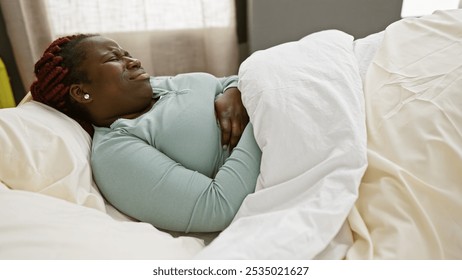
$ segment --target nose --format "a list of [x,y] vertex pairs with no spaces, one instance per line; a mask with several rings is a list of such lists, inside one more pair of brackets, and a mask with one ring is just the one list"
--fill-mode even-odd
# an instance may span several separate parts
[[127,64],[127,68],[131,69],[132,68],[139,68],[141,67],[141,63],[140,60],[139,60],[135,58],[130,57],[126,57]]

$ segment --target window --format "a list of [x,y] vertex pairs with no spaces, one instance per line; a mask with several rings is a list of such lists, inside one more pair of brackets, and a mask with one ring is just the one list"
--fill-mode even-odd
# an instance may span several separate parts
[[431,14],[436,10],[440,10],[457,9],[459,6],[459,0],[403,0],[402,10],[401,13],[401,17],[410,17],[421,16]]
[[214,27],[225,27],[235,23],[230,17],[234,15],[232,1],[227,0],[135,0],[129,1],[121,0],[46,0],[46,5],[49,16],[52,32],[55,36],[60,35],[78,33],[108,33],[134,31],[188,29],[196,29]]

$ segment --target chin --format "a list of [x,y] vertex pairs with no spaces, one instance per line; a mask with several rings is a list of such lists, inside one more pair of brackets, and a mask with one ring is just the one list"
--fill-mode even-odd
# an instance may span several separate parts
[[143,97],[145,97],[149,99],[151,99],[153,94],[152,91],[152,89],[149,78],[145,80],[139,81],[140,82],[138,87],[135,89],[132,90],[137,91],[143,92]]

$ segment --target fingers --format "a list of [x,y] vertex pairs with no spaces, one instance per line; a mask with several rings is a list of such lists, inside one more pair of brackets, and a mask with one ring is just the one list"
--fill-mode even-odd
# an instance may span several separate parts
[[231,133],[229,143],[230,150],[234,149],[240,139],[242,133],[241,122],[233,122],[231,128]]
[[221,132],[222,132],[221,137],[222,137],[221,142],[223,146],[223,149],[228,149],[229,146],[231,152],[231,150],[236,146],[239,141],[245,126],[241,120],[235,119],[223,118],[220,120]]
[[242,117],[233,119],[233,121],[231,125],[231,132],[229,144],[231,150],[234,149],[237,145],[240,139],[245,128],[249,121],[249,120],[246,114],[244,115],[239,115]]
[[229,118],[220,118],[219,120],[221,131],[221,142],[223,146],[223,149],[227,149],[227,148],[230,144],[231,135],[232,131]]

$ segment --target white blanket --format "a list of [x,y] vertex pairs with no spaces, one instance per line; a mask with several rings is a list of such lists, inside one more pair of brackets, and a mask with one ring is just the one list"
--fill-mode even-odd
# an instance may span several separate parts
[[348,250],[347,259],[462,259],[462,94],[462,9],[445,11],[438,11],[431,15],[417,18],[408,18],[394,23],[385,29],[383,40],[367,72],[364,89],[367,117],[368,141],[368,168],[362,180],[358,199],[348,219],[355,236],[354,245]]
[[[262,151],[261,173],[258,179],[256,192],[246,198],[232,224],[196,257],[207,259],[292,259],[343,258],[348,247],[351,243],[351,233],[345,221],[358,196],[358,186],[367,165],[364,99],[358,65],[353,48],[353,37],[340,31],[330,30],[312,34],[296,42],[286,43],[251,55],[241,66],[239,74],[242,98],[254,127],[255,137]],[[336,241],[346,246],[329,246],[337,235]],[[332,252],[325,248],[336,248]]]

